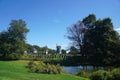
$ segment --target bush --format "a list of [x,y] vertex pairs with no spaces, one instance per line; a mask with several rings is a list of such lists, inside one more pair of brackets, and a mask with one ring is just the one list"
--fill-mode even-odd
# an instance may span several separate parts
[[120,68],[116,69],[113,69],[111,73],[112,77],[112,80],[120,80]]
[[46,69],[46,73],[51,74],[60,74],[59,71],[58,71],[56,66],[55,65],[51,65],[48,63],[47,62]]
[[92,73],[92,75],[90,77],[91,80],[120,80],[120,68],[116,68],[116,69],[111,70],[113,71],[108,71],[100,70]]
[[90,72],[82,70],[83,71],[78,72],[77,75],[78,76],[88,78],[90,76]]
[[62,68],[59,63],[58,65],[57,63],[56,67],[59,74],[60,73],[65,72],[65,70],[64,72]]
[[106,71],[102,70],[98,70],[100,71],[93,72],[91,76],[90,77],[91,80],[108,80],[110,78],[110,74]]
[[30,72],[36,72],[36,69],[38,65],[36,62],[32,61],[28,63],[27,68],[28,68]]
[[5,57],[9,60],[17,60],[21,58],[21,54],[13,53],[12,53],[7,56]]
[[48,63],[46,65],[44,62],[40,61],[41,62],[32,61],[30,63],[29,61],[27,68],[28,68],[30,72],[41,73],[54,74],[58,74],[62,73],[63,70],[62,69],[60,65],[52,65]]

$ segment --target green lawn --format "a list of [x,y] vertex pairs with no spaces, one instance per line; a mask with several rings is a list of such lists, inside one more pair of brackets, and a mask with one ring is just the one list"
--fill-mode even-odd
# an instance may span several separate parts
[[23,61],[19,60],[21,61],[0,61],[0,80],[89,80],[87,79],[76,76],[68,74],[59,74],[55,75],[51,74],[44,74],[30,73],[28,71],[26,67],[25,69],[25,65],[26,65],[28,61]]

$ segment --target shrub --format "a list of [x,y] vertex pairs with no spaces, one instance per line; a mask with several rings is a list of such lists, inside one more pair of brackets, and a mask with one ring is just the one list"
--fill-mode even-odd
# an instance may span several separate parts
[[55,65],[51,65],[51,69],[50,70],[52,71],[49,71],[53,74],[59,74],[57,69]]
[[120,68],[116,68],[116,69],[111,70],[113,71],[108,71],[100,70],[92,73],[92,75],[90,77],[91,80],[120,80]]
[[21,54],[13,53],[12,53],[7,56],[5,57],[9,60],[17,60],[21,58]]
[[90,76],[90,72],[83,70],[79,72],[78,71],[77,76],[84,77],[88,78]]
[[36,73],[46,73],[46,68],[44,66],[40,65],[39,64],[36,68]]
[[56,66],[58,73],[60,73],[64,72],[61,66],[59,65],[61,64],[57,64]]
[[62,69],[60,66],[61,65],[52,65],[48,63],[46,65],[44,62],[40,61],[41,62],[32,61],[30,63],[29,61],[27,68],[28,68],[30,72],[41,73],[54,74],[58,74],[62,73],[63,70]]
[[102,70],[98,70],[100,71],[93,72],[91,76],[90,77],[91,80],[108,80],[108,79],[110,75],[107,71]]
[[30,63],[29,61],[27,68],[29,68],[29,71],[32,72],[36,72],[38,64],[36,63],[38,62],[32,61]]
[[111,73],[112,77],[112,80],[120,80],[120,68],[116,68],[118,69],[113,69]]

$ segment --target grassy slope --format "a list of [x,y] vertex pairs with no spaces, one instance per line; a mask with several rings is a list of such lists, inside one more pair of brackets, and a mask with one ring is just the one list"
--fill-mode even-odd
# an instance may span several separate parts
[[0,61],[0,80],[86,80],[88,79],[78,77],[73,75],[65,74],[52,75],[46,74],[41,74],[33,73],[29,73],[25,67],[25,66],[27,62],[28,61]]

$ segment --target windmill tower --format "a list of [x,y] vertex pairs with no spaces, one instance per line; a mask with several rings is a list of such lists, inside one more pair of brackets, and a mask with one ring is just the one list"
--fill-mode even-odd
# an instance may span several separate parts
[[56,52],[57,54],[61,54],[61,46],[56,44]]

